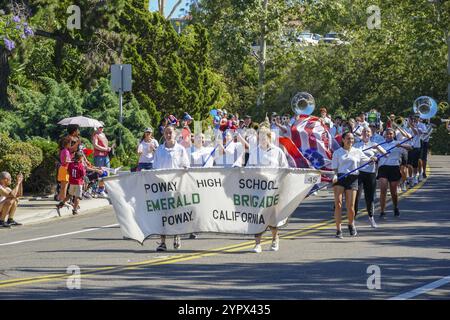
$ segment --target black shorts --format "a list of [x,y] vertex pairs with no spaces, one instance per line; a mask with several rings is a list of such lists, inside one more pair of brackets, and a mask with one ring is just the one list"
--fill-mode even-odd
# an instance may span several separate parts
[[420,148],[414,148],[408,152],[408,165],[410,165],[414,168],[418,168],[418,163],[420,156]]
[[401,166],[406,166],[408,163],[408,152],[402,152],[401,157]]
[[343,176],[345,174],[338,174],[338,177],[339,181],[338,179],[337,183],[334,185],[344,187],[344,190],[353,190],[357,191],[358,189],[358,175],[347,175],[345,178],[341,179],[340,180],[339,177]]
[[429,142],[426,142],[422,141],[421,154],[421,160],[423,161],[427,161],[428,152]]
[[384,178],[391,182],[399,181],[401,178],[400,167],[398,166],[393,166],[383,165],[378,168],[378,172],[377,179]]

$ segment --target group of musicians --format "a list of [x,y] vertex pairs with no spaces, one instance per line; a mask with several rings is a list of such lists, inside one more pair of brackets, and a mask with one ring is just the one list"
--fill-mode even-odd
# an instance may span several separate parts
[[[363,190],[371,228],[377,227],[374,217],[374,202],[378,180],[380,191],[380,219],[386,219],[386,199],[388,187],[391,195],[395,217],[400,217],[400,212],[398,205],[398,188],[405,192],[408,187],[413,187],[426,177],[426,168],[428,149],[428,144],[432,128],[431,124],[422,121],[419,114],[412,114],[408,119],[398,118],[391,114],[384,128],[379,115],[374,109],[367,115],[362,113],[353,121],[349,120],[347,128],[343,128],[339,119],[333,123],[331,130],[335,132],[342,131],[342,147],[333,153],[332,168],[335,172],[334,185],[336,233],[337,238],[343,238],[343,233],[341,227],[343,198],[345,198],[348,220],[348,227],[350,236],[357,236],[354,219],[358,211],[358,203]],[[324,111],[321,116],[329,118]]]

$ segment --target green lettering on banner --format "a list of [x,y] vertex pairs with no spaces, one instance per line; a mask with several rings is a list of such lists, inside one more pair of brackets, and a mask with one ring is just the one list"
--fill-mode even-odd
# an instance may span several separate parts
[[192,198],[193,204],[197,204],[200,203],[200,195],[198,193],[194,193],[193,195],[192,193]]
[[175,204],[175,198],[171,197],[172,198],[168,198],[168,209],[175,209],[174,202]]
[[152,201],[148,200],[146,202],[147,207],[147,211],[149,212],[153,212],[152,205],[151,206],[151,202]]
[[183,205],[183,204],[180,197],[177,197],[177,207],[182,207]]
[[233,197],[234,201],[234,205],[240,205],[240,195],[234,194]]
[[242,195],[242,204],[243,206],[247,206],[248,208],[249,204],[249,200],[251,198],[247,195]]
[[265,203],[265,198],[264,196],[261,200],[259,207],[260,208],[264,208],[265,206],[264,207]]
[[273,205],[274,199],[272,196],[268,196],[266,200],[266,207],[271,207]]
[[259,198],[258,196],[253,196],[251,197],[252,201],[252,207],[256,207],[255,208],[258,206],[258,202]]
[[157,202],[153,202],[153,200],[150,200],[150,201],[152,204],[153,210],[160,210],[160,204],[158,200],[155,201]]
[[160,198],[160,202],[162,210],[167,210],[167,202],[166,204],[167,199],[166,198],[162,198],[161,200]]
[[278,205],[279,199],[279,194],[278,194],[276,195],[275,195],[274,199],[274,203],[272,204],[277,205]]
[[191,203],[187,201],[186,196],[187,195],[183,195],[184,201],[186,206],[189,205],[191,205]]

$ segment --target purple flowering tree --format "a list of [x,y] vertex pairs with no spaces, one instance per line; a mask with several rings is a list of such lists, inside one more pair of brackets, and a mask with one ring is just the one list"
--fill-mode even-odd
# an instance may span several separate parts
[[25,17],[15,13],[7,14],[0,12],[0,108],[8,108],[10,107],[7,94],[7,90],[9,82],[10,68],[8,59],[13,53],[15,48],[23,41],[27,38],[34,35],[33,31],[26,21]]

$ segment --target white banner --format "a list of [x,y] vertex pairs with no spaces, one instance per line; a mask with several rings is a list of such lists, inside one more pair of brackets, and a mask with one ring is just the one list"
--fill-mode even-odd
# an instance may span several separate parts
[[315,184],[320,182],[320,172],[316,170],[288,168],[190,168],[188,169],[154,170],[115,176],[104,180],[113,206],[124,237],[136,240],[141,243],[150,235],[171,235],[207,232],[253,235],[265,231],[268,226],[275,226],[291,215]]

